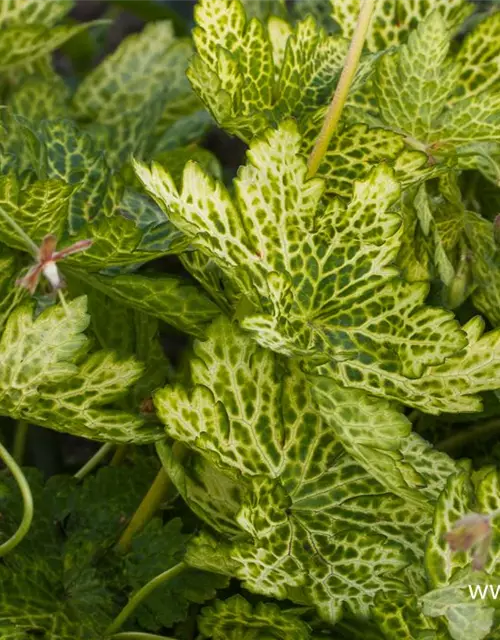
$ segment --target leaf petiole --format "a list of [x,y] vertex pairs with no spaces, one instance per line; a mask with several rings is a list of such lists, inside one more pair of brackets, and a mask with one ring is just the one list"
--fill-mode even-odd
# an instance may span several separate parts
[[13,476],[17,483],[23,499],[23,516],[20,524],[17,530],[7,541],[0,545],[0,557],[4,556],[15,548],[23,539],[28,532],[30,528],[33,517],[33,499],[29,485],[20,467],[4,446],[0,442],[0,457]]
[[131,597],[129,601],[105,632],[105,636],[113,635],[124,623],[142,601],[160,585],[181,573],[188,565],[182,561],[155,577],[145,585]]
[[89,459],[81,469],[74,474],[74,478],[78,480],[82,480],[85,476],[95,469],[104,458],[108,455],[115,445],[112,443],[106,443],[100,447],[96,453]]
[[331,103],[326,114],[323,126],[308,160],[308,177],[314,177],[328,149],[329,144],[340,119],[348,94],[356,73],[364,44],[375,6],[377,0],[365,0],[360,10],[358,20],[339,81]]
[[132,518],[117,544],[119,552],[126,553],[130,548],[133,536],[147,524],[159,507],[165,498],[167,490],[170,485],[170,479],[162,466],[148,491]]

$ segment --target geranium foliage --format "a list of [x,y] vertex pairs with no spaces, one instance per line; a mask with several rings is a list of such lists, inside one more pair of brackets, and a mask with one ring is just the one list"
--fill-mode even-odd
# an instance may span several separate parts
[[[9,640],[97,640],[118,638],[243,639],[499,640],[500,634],[500,285],[500,13],[498,3],[461,0],[294,0],[197,0],[191,24],[179,2],[104,3],[96,20],[80,20],[81,2],[12,0],[1,5],[0,278],[0,458],[6,465],[0,471],[0,637]],[[338,119],[316,170],[311,162],[334,96]],[[364,40],[359,38],[358,16],[371,5],[372,13]],[[128,35],[117,33],[135,11]]]

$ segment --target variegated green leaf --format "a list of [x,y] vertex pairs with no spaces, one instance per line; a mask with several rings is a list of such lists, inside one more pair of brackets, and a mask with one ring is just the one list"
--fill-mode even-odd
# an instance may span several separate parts
[[[241,474],[233,473],[226,469],[222,470],[211,464],[207,458],[193,451],[183,456],[179,455],[176,443],[172,447],[165,441],[161,441],[156,444],[156,449],[163,465],[172,481],[185,501],[193,512],[212,528],[228,536],[238,535],[242,532],[236,521],[236,517],[244,500],[248,488],[242,480]],[[200,539],[196,545],[202,544]]]
[[[394,167],[396,180],[405,188],[419,184],[443,173],[443,168],[439,165],[428,164],[429,159],[425,152],[406,148],[404,135],[383,127],[380,122],[374,126],[356,123],[338,129],[332,139],[316,175],[325,177],[325,192],[329,194],[350,198],[353,192],[355,181],[365,178],[373,167],[382,162]],[[307,155],[311,153],[318,136],[326,114],[326,108],[321,108],[311,117],[303,127],[303,136],[304,140],[302,152]]]
[[[163,386],[166,382],[171,372],[171,366],[166,357],[159,339],[158,330],[158,320],[154,317],[120,304],[114,299],[100,292],[96,288],[87,287],[85,292],[87,296],[90,318],[90,328],[96,337],[101,348],[112,350],[124,357],[135,357],[143,366],[143,372],[141,376],[130,389],[121,404],[132,412],[142,409],[142,403],[150,398],[155,390]],[[74,293],[76,282],[71,281],[71,292]]]
[[112,404],[127,393],[128,387],[141,376],[142,366],[132,358],[124,359],[111,352],[102,351],[83,357],[90,346],[82,331],[89,325],[85,298],[81,297],[66,305],[49,308],[34,320],[31,303],[14,309],[7,322],[0,341],[0,412],[4,415],[93,439],[123,442],[133,441],[138,442],[151,441],[159,436],[157,429],[143,426],[143,421],[139,416],[112,408]]
[[476,96],[465,98],[457,102],[447,111],[442,115],[433,128],[432,138],[437,146],[451,145],[455,147],[477,141],[494,142],[500,142],[500,92],[485,91]]
[[386,640],[413,640],[417,638],[425,638],[429,640],[448,640],[448,636],[442,633],[438,634],[437,627],[437,621],[422,614],[416,596],[412,597],[383,597],[377,598],[376,605],[373,610],[373,617],[383,633]]
[[390,169],[382,165],[363,181],[356,183],[353,198],[347,207],[334,200],[323,210],[319,208],[324,185],[320,179],[306,180],[306,163],[300,155],[300,137],[292,122],[286,122],[264,139],[253,144],[248,154],[249,162],[240,170],[236,183],[237,198],[234,202],[222,185],[215,183],[192,163],[185,168],[182,192],[178,191],[170,176],[159,165],[150,169],[136,164],[137,174],[148,191],[164,209],[172,222],[191,238],[192,244],[211,258],[246,295],[254,306],[243,320],[243,326],[252,332],[260,343],[282,353],[336,359],[342,363],[354,358],[368,367],[372,366],[411,377],[420,376],[427,365],[440,362],[466,345],[465,337],[450,314],[422,305],[428,290],[424,284],[409,285],[399,280],[392,263],[399,250],[401,218],[391,207],[399,195],[399,187]]
[[[66,225],[69,205],[74,189],[73,187],[59,180],[36,181],[23,190],[17,178],[13,174],[0,177],[0,205],[3,211],[21,227],[36,243],[40,243],[43,237],[50,233],[60,236]],[[26,251],[31,249],[27,247],[23,238],[19,237],[8,222],[4,218],[0,218],[0,231],[3,242],[14,248]]]
[[389,377],[377,371],[375,367],[358,362],[333,362],[328,366],[320,367],[320,371],[325,375],[330,376],[347,386],[354,386],[365,390],[372,394],[402,401],[406,404],[420,409],[427,413],[436,414],[444,412],[473,412],[482,410],[482,403],[479,394],[485,391],[497,389],[500,385],[500,359],[498,349],[500,334],[498,329],[484,334],[484,321],[477,315],[463,327],[468,339],[468,346],[454,356],[448,358],[443,364],[431,366],[417,379],[404,378],[395,373]]
[[[13,113],[33,122],[67,117],[68,113],[70,92],[67,86],[58,75],[50,78],[34,77],[26,80],[9,95],[8,105]],[[58,4],[54,2],[49,4]]]
[[0,245],[0,331],[2,331],[7,320],[14,309],[25,295],[26,291],[14,285],[19,276],[22,266],[22,261],[19,254],[9,249],[5,245]]
[[104,134],[109,141],[108,162],[113,166],[119,166],[130,154],[141,155],[157,145],[165,145],[160,138],[178,118],[190,115],[199,108],[199,101],[193,93],[185,76],[185,71],[193,50],[188,42],[176,40],[171,22],[156,22],[146,26],[142,33],[127,37],[114,53],[109,56],[89,74],[79,86],[73,98],[73,104],[77,117],[105,127]]
[[[354,459],[386,488],[398,495],[405,496],[409,503],[419,504],[422,510],[432,511],[431,503],[436,500],[448,477],[455,469],[453,462],[446,455],[436,452],[416,435],[410,435],[411,424],[391,403],[370,396],[364,392],[339,386],[333,380],[326,378],[311,378],[313,393],[324,418],[346,450]],[[380,427],[368,430],[365,426],[372,420]],[[423,458],[426,464],[420,463]]]
[[[281,598],[288,597],[316,605],[322,617],[331,621],[337,620],[343,601],[352,611],[365,614],[379,589],[406,591],[396,575],[409,558],[421,557],[425,532],[430,525],[429,514],[386,489],[347,455],[314,403],[305,375],[272,352],[264,350],[225,319],[219,319],[210,329],[207,341],[195,343],[195,357],[190,361],[193,387],[187,388],[179,384],[159,391],[155,396],[156,407],[169,435],[197,451],[214,467],[213,480],[207,467],[197,465],[203,484],[194,483],[199,472],[188,469],[182,473],[168,450],[162,454],[184,497],[199,515],[226,534],[231,511],[218,496],[230,491],[235,519],[243,531],[253,538],[248,544],[236,540],[226,551],[232,571],[253,591]],[[339,418],[344,429],[356,428],[357,417],[345,411]],[[208,510],[204,508],[200,492],[211,487],[215,482],[215,497],[207,497]],[[406,450],[412,465],[423,454],[418,447]],[[437,486],[445,480],[443,466],[431,481]],[[240,474],[240,491],[235,491],[235,474]],[[367,406],[376,407],[378,401],[367,399]],[[226,482],[218,475],[226,473]],[[380,403],[383,414],[387,405]]]
[[335,36],[327,36],[310,16],[297,24],[292,34],[284,27],[284,23],[276,18],[270,20],[269,27],[255,18],[249,19],[241,2],[225,0],[203,0],[197,5],[195,16],[198,25],[193,32],[197,55],[191,64],[188,74],[196,92],[223,128],[247,141],[265,130],[269,125],[286,116],[293,115],[299,119],[311,113],[330,100],[347,51],[347,41]]
[[15,25],[24,25],[28,24],[43,25],[47,27],[51,27],[67,14],[71,9],[73,5],[73,0],[59,0],[56,2],[47,2],[44,0],[9,0],[0,5],[0,24],[2,27]]
[[121,186],[112,173],[101,150],[90,136],[82,131],[70,120],[44,121],[37,124],[22,120],[18,123],[24,135],[24,144],[30,149],[34,168],[40,178],[56,178],[75,186],[68,213],[68,227],[71,232],[78,231],[87,223],[101,215],[110,216],[116,212],[122,193]]
[[[472,65],[464,70],[464,58],[459,55],[452,59],[448,56],[452,32],[441,12],[435,10],[426,17],[408,39],[408,43],[382,56],[377,65],[375,76],[375,96],[370,108],[375,110],[377,118],[389,128],[398,133],[404,132],[411,147],[426,151],[432,163],[463,167],[488,165],[484,172],[491,174],[494,150],[488,147],[497,141],[499,128],[498,107],[498,89],[495,84],[481,83]],[[358,118],[370,123],[374,118],[365,107],[365,113],[355,106],[357,97],[363,102],[363,89],[350,99],[350,108]],[[476,41],[473,31],[472,42],[483,41],[486,30],[480,26]],[[469,93],[463,83],[470,80],[475,88]],[[470,57],[470,45],[465,44],[463,56]],[[478,56],[485,55],[486,43],[478,52]],[[493,40],[489,46],[496,47]],[[460,81],[460,72],[464,74]]]
[[480,479],[474,495],[474,489],[466,473],[454,475],[449,478],[447,486],[440,496],[436,509],[433,532],[429,538],[426,551],[426,568],[430,584],[434,589],[421,598],[424,613],[431,617],[444,616],[446,620],[450,634],[454,640],[464,640],[471,638],[482,640],[492,628],[494,612],[494,607],[498,605],[493,598],[472,597],[472,590],[486,588],[484,592],[489,593],[487,585],[500,586],[498,578],[499,548],[499,528],[495,528],[492,542],[484,571],[474,572],[471,567],[471,558],[464,552],[452,552],[443,536],[452,529],[456,521],[468,513],[475,512],[486,514],[499,506],[498,494],[499,479],[497,470],[491,470]]
[[475,288],[472,294],[472,300],[476,308],[485,315],[494,326],[500,326],[500,266],[498,262],[498,249],[494,240],[493,224],[481,216],[472,212],[467,212],[465,230],[472,252],[471,268],[473,273]]
[[202,611],[198,621],[201,638],[212,638],[216,640],[261,640],[264,635],[280,640],[291,638],[295,640],[307,640],[311,638],[309,626],[298,617],[293,610],[283,611],[276,604],[268,603],[259,603],[254,607],[239,594],[223,601],[217,599],[213,606],[205,607]]
[[58,26],[50,28],[41,24],[27,24],[23,22],[22,26],[13,25],[2,29],[2,38],[0,46],[0,70],[4,72],[9,71],[17,67],[24,67],[29,64],[33,65],[58,48],[74,36],[88,28],[90,24],[78,24],[71,26]]
[[[164,64],[168,50],[175,42],[174,30],[170,22],[159,22],[148,25],[142,33],[130,36],[122,42],[120,46],[89,74],[79,86],[73,98],[73,106],[78,115],[88,120],[95,120],[107,124],[115,118],[121,109],[126,110],[127,105],[133,105],[135,100],[141,100],[141,94],[153,94],[163,82],[161,73],[165,74]],[[148,87],[143,86],[145,82],[149,83]]]
[[451,202],[442,196],[441,192],[431,194],[425,185],[421,185],[417,191],[413,203],[414,209],[421,228],[429,243],[429,252],[438,275],[442,282],[447,286],[451,285],[456,273],[456,267],[460,261],[455,258],[463,235],[465,223],[465,212],[460,200],[456,202]]
[[379,62],[375,76],[378,102],[383,119],[394,129],[406,132],[418,140],[426,141],[433,128],[433,124],[444,109],[448,95],[454,86],[458,76],[458,68],[447,61],[450,35],[444,20],[436,10],[410,35],[408,44],[395,52],[384,55]]
[[489,633],[493,627],[495,611],[488,601],[480,599],[473,602],[469,592],[469,586],[473,588],[477,586],[481,588],[484,586],[484,578],[467,575],[449,586],[430,592],[421,598],[422,611],[427,617],[445,618],[449,633],[453,640],[482,640],[489,637]]
[[[458,28],[462,22],[473,10],[473,6],[466,0],[399,0],[383,1],[375,3],[375,10],[367,36],[366,43],[370,51],[374,52],[387,49],[393,46],[407,42],[409,36],[419,23],[431,12],[436,10],[443,18],[447,28],[454,30]],[[348,39],[352,37],[361,5],[360,0],[330,0],[333,18],[340,26],[343,36]]]
[[204,331],[208,323],[220,314],[220,308],[190,282],[178,276],[159,275],[150,277],[142,274],[127,274],[112,276],[108,276],[97,274],[90,274],[72,269],[70,273],[118,302],[164,321],[180,330],[199,337],[204,336]]
[[460,75],[454,93],[457,99],[474,96],[486,89],[500,90],[500,12],[495,12],[482,20],[466,38],[457,57],[460,68]]

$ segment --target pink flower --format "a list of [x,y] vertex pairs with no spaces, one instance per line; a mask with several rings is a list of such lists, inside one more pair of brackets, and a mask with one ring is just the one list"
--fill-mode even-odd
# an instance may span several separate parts
[[483,569],[486,563],[492,536],[491,516],[474,513],[470,513],[456,521],[451,531],[445,533],[445,538],[453,552],[473,550],[473,557],[472,566],[474,570],[479,570]]
[[57,238],[53,235],[48,235],[43,238],[38,254],[38,260],[36,264],[31,267],[23,278],[19,279],[16,283],[20,286],[25,288],[33,295],[38,285],[42,272],[55,291],[63,286],[63,281],[57,268],[56,262],[63,259],[67,256],[73,254],[86,250],[92,245],[92,240],[81,240],[59,251],[56,251]]

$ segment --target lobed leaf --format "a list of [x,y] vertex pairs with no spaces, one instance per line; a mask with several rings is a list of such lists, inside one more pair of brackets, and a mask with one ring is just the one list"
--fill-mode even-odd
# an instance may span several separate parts
[[202,638],[212,638],[216,640],[259,640],[265,634],[272,634],[273,638],[285,640],[291,637],[301,640],[307,640],[311,638],[309,626],[302,621],[293,610],[283,611],[276,605],[271,603],[259,603],[254,607],[240,595],[236,595],[224,601],[216,600],[213,606],[204,608],[198,620]]
[[[391,2],[377,2],[366,40],[367,48],[373,52],[387,49],[395,45],[406,43],[418,24],[426,18],[431,11],[438,11],[448,29],[456,30],[463,20],[472,12],[473,8],[469,2],[462,0],[425,0],[418,2],[414,0],[395,0]],[[339,24],[343,36],[348,39],[352,38],[360,7],[360,0],[344,0],[340,3],[336,0],[330,0],[333,19]]]
[[159,434],[155,427],[144,427],[143,421],[139,416],[112,408],[111,404],[126,394],[128,389],[142,374],[142,366],[132,358],[122,359],[112,352],[100,351],[82,359],[88,349],[87,338],[82,334],[89,322],[85,298],[81,297],[69,303],[67,307],[52,307],[33,319],[32,305],[28,304],[17,308],[9,317],[0,341],[0,412],[16,419],[24,419],[43,426],[99,440],[109,440],[121,442],[154,440]]
[[455,84],[458,76],[458,67],[450,64],[447,60],[449,45],[449,32],[445,22],[438,11],[434,11],[409,37],[408,44],[402,47],[394,53],[388,53],[381,58],[378,64],[375,77],[378,103],[382,117],[392,128],[406,132],[418,140],[426,141],[433,128],[434,123],[445,107],[447,98]]
[[[263,139],[254,142],[248,154],[248,163],[242,168],[236,181],[236,199],[232,200],[222,185],[215,183],[194,164],[188,164],[185,170],[182,191],[178,191],[169,175],[157,164],[150,170],[136,163],[137,174],[147,190],[165,210],[172,222],[190,238],[192,245],[214,261],[246,296],[254,307],[243,320],[243,325],[262,345],[285,354],[327,359],[334,358],[339,362],[357,361],[412,378],[422,375],[426,366],[440,362],[465,346],[464,336],[449,313],[422,305],[428,290],[422,282],[411,285],[402,282],[391,265],[399,249],[401,218],[391,207],[399,195],[399,187],[388,167],[380,166],[363,181],[356,183],[353,198],[347,207],[335,200],[324,209],[319,207],[324,185],[320,179],[306,180],[306,163],[300,155],[300,138],[294,125],[289,121]],[[354,375],[349,383],[357,383]]]
[[[424,532],[430,523],[429,516],[420,506],[415,508],[398,495],[390,492],[344,451],[333,430],[315,404],[305,375],[277,355],[263,349],[229,323],[228,319],[221,318],[213,324],[204,343],[195,343],[195,357],[191,361],[192,386],[187,388],[178,384],[155,393],[155,403],[168,435],[187,445],[211,464],[202,464],[198,456],[183,471],[165,446],[159,448],[163,460],[184,497],[197,513],[222,532],[231,534],[233,528],[229,525],[232,517],[251,540],[247,543],[238,536],[220,551],[225,560],[212,558],[206,541],[191,561],[212,568],[224,562],[249,589],[258,593],[314,604],[325,620],[337,621],[343,602],[352,611],[364,615],[378,590],[404,591],[404,584],[397,579],[397,574],[410,557],[421,557]],[[340,411],[338,428],[356,428],[356,415]],[[437,468],[428,474],[437,487],[447,473]],[[377,401],[367,399],[375,423]],[[420,454],[417,448],[407,456],[412,463]],[[386,404],[380,403],[381,416],[386,409]],[[203,497],[204,489],[209,489],[209,496]],[[234,482],[239,477],[240,489]]]
[[395,399],[404,399],[405,404],[418,408],[427,413],[438,414],[445,412],[472,412],[481,411],[482,403],[477,394],[498,388],[498,366],[497,345],[500,338],[499,330],[490,331],[483,336],[484,322],[478,315],[463,327],[467,335],[469,343],[462,351],[449,358],[441,365],[430,366],[420,378],[412,380],[393,373],[389,378],[372,367],[367,367],[360,363],[346,362],[336,362],[319,369],[322,375],[327,375],[347,386],[356,386],[374,395]]
[[197,53],[187,73],[194,89],[222,128],[248,142],[252,137],[262,134],[268,126],[290,115],[303,119],[330,100],[347,51],[347,41],[335,36],[328,36],[317,25],[311,16],[298,23],[292,33],[283,20],[272,16],[267,24],[254,18],[248,18],[243,3],[226,0],[202,1],[196,6],[195,15],[197,26],[192,33]]

